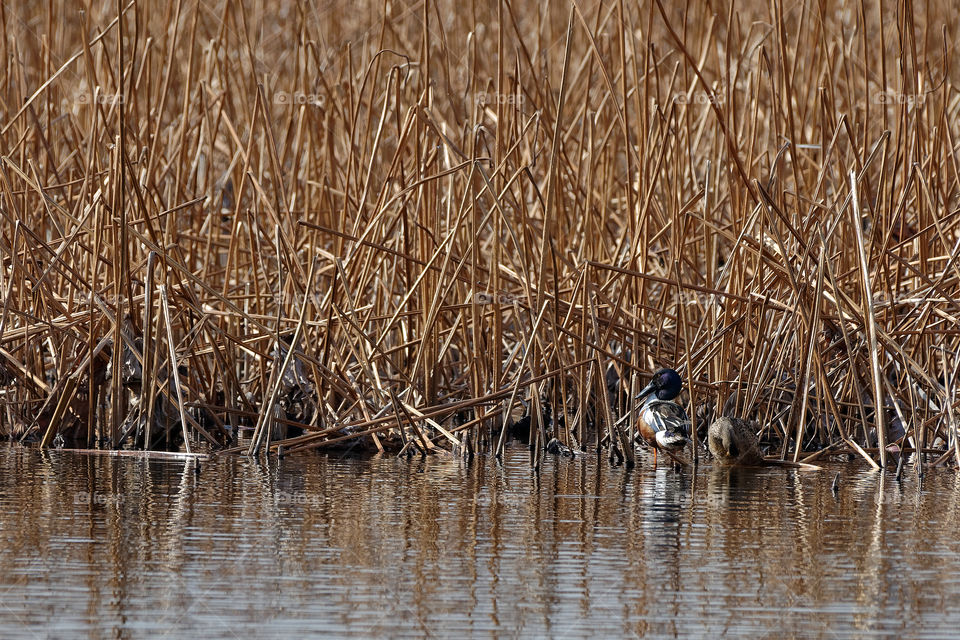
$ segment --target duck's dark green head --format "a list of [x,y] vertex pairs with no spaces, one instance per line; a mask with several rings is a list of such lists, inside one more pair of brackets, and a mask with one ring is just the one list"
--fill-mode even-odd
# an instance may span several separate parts
[[675,398],[680,394],[682,387],[682,379],[676,371],[668,368],[663,368],[654,373],[652,380],[638,395],[638,399],[654,393],[659,400],[671,400]]

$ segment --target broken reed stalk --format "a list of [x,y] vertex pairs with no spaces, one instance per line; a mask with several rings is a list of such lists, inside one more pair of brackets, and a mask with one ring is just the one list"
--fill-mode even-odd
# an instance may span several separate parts
[[949,423],[949,444],[956,457],[958,465],[960,465],[960,434],[954,413],[954,392],[955,372],[948,369],[946,358],[946,353],[944,349],[940,349],[941,368],[944,390],[944,395]]
[[147,257],[143,319],[143,356],[141,389],[145,396],[144,407],[144,449],[150,448],[151,444],[152,429],[155,415],[156,385],[156,371],[155,364],[157,360],[153,332],[154,323],[153,302],[153,284],[155,265],[157,255],[155,251],[150,251]]
[[857,179],[855,173],[850,171],[850,185],[852,197],[851,223],[855,233],[857,254],[860,269],[867,335],[867,346],[869,353],[873,385],[876,430],[881,468],[886,468],[886,425],[881,367],[879,361],[879,352],[872,289],[867,258],[860,217],[861,213],[857,187]]
[[[168,365],[169,373],[172,379],[176,394],[177,409],[179,413],[185,449],[188,454],[192,453],[187,425],[182,389],[180,381],[172,323],[170,315],[166,285],[161,284],[158,287],[165,326],[169,361]],[[116,349],[120,349],[118,344]]]
[[[875,4],[862,3],[848,15],[825,12],[808,0],[796,5],[749,0],[726,7],[587,2],[533,7],[510,0],[464,12],[445,2],[410,13],[395,3],[374,3],[366,11],[338,2],[322,15],[302,12],[292,0],[269,6],[239,4],[220,16],[183,2],[172,8],[115,3],[70,25],[71,3],[55,0],[20,7],[16,24],[50,24],[46,39],[17,30],[18,62],[0,71],[0,283],[0,403],[13,421],[2,426],[8,437],[86,447],[113,439],[131,411],[141,412],[146,449],[184,440],[240,453],[359,445],[392,453],[411,441],[424,450],[461,446],[465,455],[502,451],[518,408],[529,415],[533,465],[551,436],[586,449],[604,440],[630,460],[636,388],[661,365],[681,369],[688,391],[681,399],[699,430],[724,411],[759,421],[764,446],[798,460],[852,451],[875,467],[890,443],[959,464],[940,358],[960,350],[960,109],[956,75],[933,32],[952,42],[960,36],[951,5],[940,0],[896,13],[898,39],[867,38],[888,19]],[[304,433],[273,442],[271,420]],[[296,343],[280,358],[280,342],[293,334]]]
[[[294,354],[299,347],[312,291],[315,261],[311,266],[297,324],[286,353],[279,368],[275,367],[271,377],[271,384],[268,390],[265,408],[260,412],[247,455],[252,457],[256,456],[261,449],[269,445],[269,433],[272,428],[274,407],[278,399],[278,393],[281,383],[294,360]],[[277,357],[281,352],[281,343],[278,335],[276,341]]]

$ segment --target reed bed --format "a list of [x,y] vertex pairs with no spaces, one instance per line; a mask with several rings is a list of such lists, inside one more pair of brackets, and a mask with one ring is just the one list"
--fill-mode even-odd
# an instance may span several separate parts
[[8,437],[54,446],[279,453],[348,446],[396,452],[498,453],[508,438],[523,435],[536,465],[549,440],[634,462],[633,396],[660,365],[679,369],[688,389],[682,396],[701,439],[707,422],[723,413],[754,419],[768,452],[793,461],[843,455],[883,467],[904,451],[915,466],[960,462],[955,416],[960,319],[960,97],[954,56],[960,18],[950,2],[714,2],[680,7],[652,2],[274,2],[204,1],[76,3],[54,0],[0,6],[4,35],[0,114],[0,294],[0,423]]

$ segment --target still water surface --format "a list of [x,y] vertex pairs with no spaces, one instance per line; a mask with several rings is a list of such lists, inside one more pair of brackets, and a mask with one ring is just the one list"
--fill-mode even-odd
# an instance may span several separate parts
[[[222,638],[335,636],[482,637],[947,637],[960,634],[960,484],[953,472],[929,472],[920,489],[913,475],[902,482],[848,465],[811,473],[785,470],[677,472],[645,466],[630,473],[588,458],[547,460],[538,477],[530,472],[526,448],[509,448],[502,466],[486,458],[469,465],[457,459],[297,457],[266,465],[229,456],[202,462],[153,461],[0,446],[0,635],[5,638]],[[837,497],[830,490],[836,470],[843,474]]]

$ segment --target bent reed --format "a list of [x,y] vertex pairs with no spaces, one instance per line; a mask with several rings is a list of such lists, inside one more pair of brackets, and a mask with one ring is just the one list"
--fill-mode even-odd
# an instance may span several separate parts
[[707,423],[721,415],[753,420],[767,454],[795,462],[837,455],[890,467],[905,453],[913,466],[958,464],[956,385],[960,356],[960,95],[954,55],[960,17],[950,2],[720,2],[678,7],[662,2],[345,2],[106,2],[79,12],[71,1],[3,5],[0,201],[0,426],[7,437],[49,446],[285,453],[344,446],[400,452],[499,453],[510,436],[529,441],[535,465],[549,440],[634,462],[635,396],[661,365],[682,373],[695,457],[701,454]]

